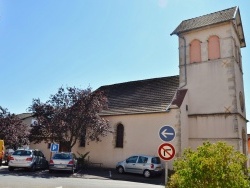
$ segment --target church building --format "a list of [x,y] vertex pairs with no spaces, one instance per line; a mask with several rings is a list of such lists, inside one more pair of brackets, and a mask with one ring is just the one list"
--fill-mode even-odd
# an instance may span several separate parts
[[[132,155],[139,154],[153,155],[157,156],[159,147],[163,142],[159,136],[159,132],[162,127],[166,125],[171,126],[175,131],[175,138],[170,142],[175,148],[175,157],[179,157],[186,148],[196,148],[204,142],[208,141],[212,142],[223,141],[233,145],[235,149],[247,155],[248,151],[247,140],[247,123],[244,100],[244,91],[241,48],[246,46],[239,7],[233,7],[228,9],[182,21],[178,26],[170,35],[177,35],[179,43],[179,61],[179,75],[173,76],[126,82],[103,86],[98,89],[105,91],[108,99],[108,109],[102,112],[101,116],[109,120],[111,128],[111,133],[102,138],[102,142],[94,142],[86,143],[82,140],[73,148],[73,152],[85,153],[89,152],[89,161],[96,163],[101,163],[105,167],[109,167],[114,168],[117,162],[123,160]],[[30,148],[39,147],[49,157],[49,150],[45,144],[37,145],[31,144]],[[173,168],[173,160],[169,160],[169,168]]]

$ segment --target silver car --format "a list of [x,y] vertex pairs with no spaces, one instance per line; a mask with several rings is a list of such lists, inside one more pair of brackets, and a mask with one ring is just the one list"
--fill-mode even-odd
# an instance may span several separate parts
[[142,174],[147,178],[152,176],[153,175],[161,175],[163,171],[162,165],[159,157],[144,155],[136,155],[132,156],[123,161],[117,163],[116,168],[119,173],[130,172],[128,173],[133,173]]
[[9,171],[13,171],[16,168],[26,168],[30,170],[30,171],[34,171],[39,168],[42,169],[46,169],[48,166],[48,162],[45,157],[43,153],[39,150],[29,149],[19,149],[15,151],[14,151],[10,157],[9,160],[8,166]]
[[69,152],[58,152],[60,153],[55,153],[51,159],[49,163],[49,172],[51,173],[53,171],[62,171],[60,170],[71,171],[69,172],[74,173],[75,169],[76,171],[78,166],[77,164],[77,160],[76,157],[73,153]]

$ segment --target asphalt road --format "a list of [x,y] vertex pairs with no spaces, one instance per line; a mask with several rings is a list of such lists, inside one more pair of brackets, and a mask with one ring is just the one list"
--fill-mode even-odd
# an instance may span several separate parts
[[9,172],[7,166],[2,166],[0,169],[0,187],[3,188],[76,188],[80,187],[93,188],[126,188],[130,187],[137,188],[163,188],[164,182],[164,177],[143,178],[143,176],[131,174],[118,174],[115,170],[111,169],[91,169],[80,171],[74,174],[70,174],[66,172],[58,172],[50,174],[47,170],[38,170],[34,172],[30,172],[22,169],[13,171],[15,172]]

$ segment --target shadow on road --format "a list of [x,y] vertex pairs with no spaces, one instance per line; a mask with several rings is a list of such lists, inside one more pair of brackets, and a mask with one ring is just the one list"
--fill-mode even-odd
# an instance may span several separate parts
[[79,177],[91,179],[109,179],[125,181],[129,181],[134,182],[151,184],[160,185],[164,185],[165,179],[165,178],[164,174],[160,176],[154,176],[149,178],[145,178],[143,175],[135,174],[128,173],[120,174],[114,169],[102,168],[90,168],[88,169],[82,170],[75,174],[74,175],[74,176]]

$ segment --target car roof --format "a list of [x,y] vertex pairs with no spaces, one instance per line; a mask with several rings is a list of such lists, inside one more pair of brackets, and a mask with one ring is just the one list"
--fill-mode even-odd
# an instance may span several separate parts
[[141,156],[154,158],[155,157],[159,157],[157,156],[148,155],[140,154],[137,154],[133,155],[130,156]]
[[37,149],[29,149],[19,148],[21,149],[17,149],[16,151],[21,151],[19,150],[28,151],[41,151]]

